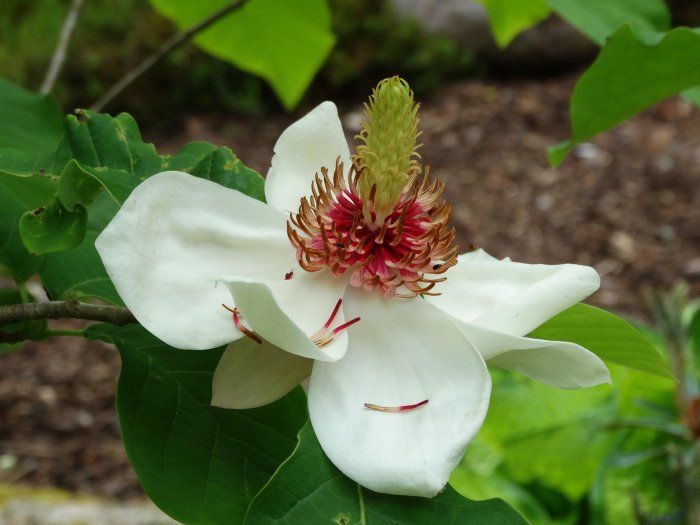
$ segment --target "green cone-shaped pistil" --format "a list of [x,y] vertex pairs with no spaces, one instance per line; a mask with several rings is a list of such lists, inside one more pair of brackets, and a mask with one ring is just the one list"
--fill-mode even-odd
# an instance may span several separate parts
[[358,145],[353,159],[359,174],[359,194],[365,202],[369,201],[373,186],[375,186],[374,205],[380,220],[391,211],[403,192],[421,171],[417,150],[418,104],[414,102],[414,96],[405,80],[395,76],[381,81],[373,91],[368,104],[365,104],[365,119],[362,132],[356,137],[364,143]]

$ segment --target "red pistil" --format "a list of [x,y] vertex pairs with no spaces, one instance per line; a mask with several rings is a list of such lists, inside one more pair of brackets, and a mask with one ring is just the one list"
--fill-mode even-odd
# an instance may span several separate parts
[[259,344],[262,344],[262,339],[253,331],[243,325],[242,320],[242,316],[236,307],[231,308],[224,304],[221,305],[228,311],[232,313],[234,325],[239,331]]
[[421,407],[427,404],[430,401],[427,399],[417,403],[409,405],[405,405],[392,407],[383,406],[370,403],[364,403],[364,407],[377,411],[393,413],[402,412],[413,410]]

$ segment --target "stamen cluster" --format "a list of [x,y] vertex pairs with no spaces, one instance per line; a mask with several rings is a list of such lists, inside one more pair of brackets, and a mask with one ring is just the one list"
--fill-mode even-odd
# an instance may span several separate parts
[[456,263],[455,229],[447,226],[452,208],[444,201],[438,201],[445,185],[437,180],[431,182],[427,176],[412,181],[384,217],[378,216],[375,201],[376,189],[372,190],[366,199],[361,198],[358,186],[360,175],[353,165],[345,175],[343,163],[337,161],[332,178],[327,168],[321,168],[321,174],[316,174],[312,187],[312,195],[301,200],[298,213],[291,215],[287,230],[290,241],[296,249],[298,261],[304,270],[312,272],[328,268],[335,275],[342,276],[349,272],[351,285],[369,290],[379,290],[384,297],[413,297],[417,295],[436,295],[432,290],[436,283],[443,281],[445,277],[437,277]]

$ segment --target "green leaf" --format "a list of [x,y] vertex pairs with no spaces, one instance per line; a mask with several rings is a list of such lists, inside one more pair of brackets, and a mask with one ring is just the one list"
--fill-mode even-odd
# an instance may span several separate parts
[[185,146],[176,155],[163,158],[163,169],[182,171],[204,179],[210,180],[226,187],[240,191],[245,194],[264,202],[264,181],[260,175],[244,165],[233,153],[228,147],[217,147],[211,144],[202,142],[195,142]]
[[531,0],[515,2],[511,0],[476,0],[487,10],[490,26],[495,40],[499,47],[504,48],[521,32],[532,27],[549,16],[551,11],[545,0]]
[[607,38],[617,30],[622,24],[629,23],[633,30],[639,34],[659,32],[665,32],[670,29],[671,17],[668,7],[663,0],[588,0],[584,1],[576,0],[547,0],[549,5],[555,12],[598,44],[602,46]]
[[[170,170],[184,171],[242,192],[259,199],[263,198],[264,181],[261,176],[241,163],[229,148],[216,146],[206,143],[195,143],[186,146],[175,156],[159,156],[152,144],[144,144],[138,128],[131,116],[123,113],[114,118],[107,115],[84,110],[80,112],[81,119],[69,115],[65,139],[55,157],[53,169],[60,167],[63,174],[59,183],[59,194],[65,206],[69,208],[79,203],[85,205],[99,193],[99,187],[103,187],[117,203],[122,204],[134,188],[149,177],[163,171]],[[64,159],[75,159],[69,162]]]
[[68,250],[80,244],[85,234],[87,221],[87,210],[78,204],[73,211],[66,210],[59,199],[56,197],[46,205],[25,213],[19,222],[20,235],[25,246],[31,254],[42,255],[48,253]]
[[102,190],[103,186],[88,170],[83,168],[76,160],[72,159],[65,167],[59,180],[58,191],[58,196],[61,202],[68,210],[72,210],[77,206],[87,207],[92,203]]
[[19,225],[22,215],[29,210],[38,208],[50,200],[56,189],[55,182],[46,177],[39,176],[17,177],[0,172],[0,264],[5,265],[16,280],[23,282],[36,273],[43,262],[43,258],[29,253],[20,236]]
[[495,500],[476,502],[463,498],[448,486],[442,493],[433,498],[404,497],[376,493],[361,487],[338,471],[326,457],[317,440],[309,423],[299,432],[299,442],[294,452],[282,465],[253,501],[245,519],[245,525],[306,525],[312,523],[323,523],[349,525],[392,525],[408,523],[423,523],[489,525],[526,524],[523,518],[501,501]]
[[[324,62],[334,43],[334,38],[330,30],[331,25],[330,14],[326,0],[251,0],[240,9],[228,15],[195,37],[194,42],[205,51],[242,69],[262,77],[268,81],[286,108],[290,109],[296,105],[318,70]],[[229,0],[203,0],[196,2],[174,2],[167,0],[151,0],[151,4],[161,14],[174,21],[180,29],[190,28],[227,4]]]
[[0,173],[15,176],[44,175],[47,167],[51,165],[55,155],[54,152],[41,154],[35,152],[6,148],[0,148]]
[[94,244],[98,233],[89,229],[80,245],[69,251],[53,253],[46,256],[46,262],[41,271],[42,281],[49,297],[53,300],[67,300],[94,297],[105,301],[113,305],[124,306],[97,253]]
[[[675,28],[662,37],[646,35],[643,39],[637,35],[630,25],[626,23],[612,35],[593,64],[581,77],[577,83],[572,96],[570,110],[572,131],[571,144],[581,143],[631,117],[655,103],[700,84],[700,32],[686,28]],[[549,159],[552,166],[557,166],[571,149],[561,146],[550,150]]]
[[10,148],[30,152],[34,155],[53,151],[61,138],[64,129],[63,114],[53,97],[34,94],[0,77],[0,148]]
[[673,377],[663,358],[650,341],[638,330],[626,321],[606,311],[585,304],[577,304],[554,317],[530,333],[529,337],[550,340],[569,341],[580,345],[607,361],[672,379]]
[[[264,180],[259,174],[243,165],[230,149],[203,143],[190,144],[173,156],[159,156],[153,145],[144,143],[134,119],[125,113],[114,117],[81,110],[79,118],[68,116],[66,136],[52,158],[45,161],[43,169],[50,173],[61,173],[58,185],[58,195],[66,209],[88,208],[88,225],[85,240],[72,250],[48,255],[40,273],[45,286],[53,299],[71,299],[89,296],[97,297],[113,304],[122,304],[94,247],[94,241],[135,187],[149,177],[166,170],[182,170],[239,191],[264,201]],[[15,156],[6,156],[5,160],[12,161],[17,168],[34,170],[37,166]],[[3,156],[0,151],[0,174],[2,169]]]
[[278,402],[259,409],[240,411],[219,409],[210,405],[212,376],[223,349],[204,351],[184,351],[168,347],[136,324],[121,328],[105,325],[88,328],[88,337],[112,341],[119,349],[122,360],[122,371],[118,383],[117,406],[122,434],[127,453],[144,489],[158,506],[177,520],[190,525],[211,525],[241,523],[252,498],[280,464],[293,450],[297,433],[307,419],[304,394],[298,388]]

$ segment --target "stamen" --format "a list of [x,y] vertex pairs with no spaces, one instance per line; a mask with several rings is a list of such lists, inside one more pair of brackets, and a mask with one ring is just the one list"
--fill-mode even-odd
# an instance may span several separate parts
[[364,403],[364,406],[369,409],[382,412],[393,413],[403,412],[416,409],[425,405],[430,401],[427,399],[415,404],[392,407],[383,406],[370,403]]
[[285,274],[285,280],[289,280],[292,279],[294,272],[293,268],[292,270],[291,270]]
[[310,337],[313,343],[317,346],[321,348],[332,342],[336,335],[361,320],[360,317],[355,318],[340,325],[329,332],[330,327],[338,313],[339,310],[342,303],[342,298],[337,301],[337,302],[329,318],[322,328],[320,329]]
[[336,316],[342,303],[342,298],[340,298],[337,302],[329,318],[325,324],[324,325],[323,329],[328,329]]
[[[431,289],[441,280],[435,279],[457,263],[456,231],[449,227],[450,206],[439,200],[445,184],[424,177],[418,180],[413,175],[393,209],[379,211],[377,202],[381,197],[376,181],[368,185],[366,198],[361,197],[357,184],[363,175],[354,164],[346,174],[340,163],[336,163],[334,172],[324,168],[316,176],[312,185],[312,196],[301,200],[298,213],[291,216],[288,222],[287,234],[296,251],[298,263],[306,271],[313,272],[326,269],[338,277],[349,276],[349,284],[354,287],[375,290],[384,297],[411,297],[437,294]],[[325,338],[328,334],[321,329],[318,335],[319,339]]]
[[224,304],[221,305],[228,311],[232,313],[233,319],[234,324],[237,329],[245,335],[253,340],[258,344],[262,344],[262,339],[253,331],[248,328],[242,324],[242,315],[235,306],[233,309]]
[[336,335],[343,330],[348,328],[348,327],[353,325],[361,320],[361,317],[357,317],[333,329],[332,334]]

